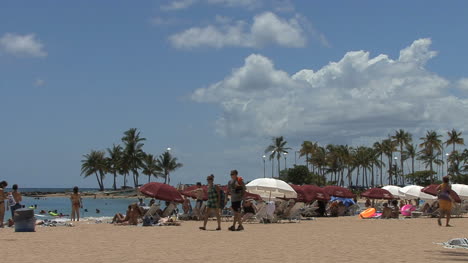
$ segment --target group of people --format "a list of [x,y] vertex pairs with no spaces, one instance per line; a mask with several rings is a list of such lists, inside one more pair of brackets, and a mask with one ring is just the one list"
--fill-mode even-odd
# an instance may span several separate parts
[[9,184],[5,181],[1,181],[0,184],[0,228],[4,228],[5,210],[11,210],[11,219],[8,220],[10,226],[14,224],[14,213],[16,210],[25,207],[21,204],[22,200],[22,196],[18,189],[18,184],[13,184],[11,192],[6,192],[6,188]]
[[[238,170],[232,170],[230,174],[231,179],[228,183],[227,191],[227,195],[230,195],[231,207],[233,214],[233,224],[227,229],[231,231],[240,231],[244,230],[242,216],[242,204],[246,191],[245,183],[242,178],[238,176]],[[214,214],[217,220],[217,231],[221,230],[221,209],[224,208],[226,200],[222,200],[223,195],[219,186],[214,184],[214,175],[207,176],[207,183],[208,199],[206,203],[206,209],[204,212],[203,226],[199,227],[200,230],[206,230],[207,223],[210,216]],[[197,197],[197,206],[201,203]]]

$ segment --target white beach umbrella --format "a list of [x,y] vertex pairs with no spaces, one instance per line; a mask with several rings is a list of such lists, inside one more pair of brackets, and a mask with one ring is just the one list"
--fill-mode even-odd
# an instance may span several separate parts
[[455,184],[451,185],[452,190],[456,192],[459,195],[460,199],[464,200],[468,200],[468,185],[460,184]]
[[421,192],[422,186],[412,185],[402,187],[399,191],[400,198],[405,199],[419,199],[417,198],[424,200],[435,200],[438,198],[437,197]]
[[388,185],[381,188],[388,191],[396,198],[400,198],[399,190],[402,188],[397,186],[392,185]]
[[260,195],[264,200],[268,200],[273,199],[279,197],[292,198],[296,198],[297,194],[291,186],[285,182],[281,180],[270,178],[260,178],[252,181],[246,185],[247,191],[251,193]]

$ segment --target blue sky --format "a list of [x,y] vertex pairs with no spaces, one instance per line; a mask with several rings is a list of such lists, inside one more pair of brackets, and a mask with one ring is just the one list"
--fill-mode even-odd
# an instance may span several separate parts
[[[178,1],[57,1],[9,1],[0,3],[0,134],[3,139],[0,155],[0,178],[27,187],[96,186],[95,180],[80,177],[80,159],[92,149],[104,149],[120,142],[123,131],[132,127],[139,128],[146,139],[145,151],[160,155],[168,146],[185,166],[173,174],[172,182],[195,182],[214,172],[221,183],[226,181],[229,170],[238,169],[243,176],[250,179],[263,176],[262,155],[272,136],[284,135],[294,149],[305,139],[329,143],[370,143],[400,128],[413,132],[417,138],[429,128],[443,133],[452,127],[465,131],[468,125],[460,117],[468,115],[468,74],[467,45],[468,3],[461,1],[394,1],[384,4],[373,1],[355,1],[217,0],[183,0]],[[289,166],[293,161],[292,155],[288,160]]]

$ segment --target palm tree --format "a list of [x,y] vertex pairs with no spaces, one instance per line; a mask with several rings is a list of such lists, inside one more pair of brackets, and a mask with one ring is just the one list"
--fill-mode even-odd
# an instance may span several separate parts
[[151,176],[158,177],[162,175],[162,171],[158,165],[157,160],[152,154],[145,154],[144,158],[143,159],[142,173],[148,176],[148,184],[151,180]]
[[288,143],[284,140],[283,136],[279,136],[281,137],[276,137],[272,139],[272,144],[267,147],[265,151],[265,153],[270,153],[270,159],[272,159],[276,157],[278,165],[278,178],[280,174],[280,160],[283,154],[288,153],[289,148],[284,146]]
[[310,141],[304,141],[301,146],[301,148],[299,152],[300,153],[299,157],[306,156],[306,162],[307,168],[309,165],[309,154],[310,156],[313,152],[315,147],[314,148],[314,143],[313,143]]
[[425,165],[430,167],[431,175],[431,184],[434,180],[433,174],[433,163],[440,164],[440,160],[436,158],[441,154],[442,150],[442,146],[443,144],[441,140],[442,135],[437,134],[437,132],[432,130],[427,132],[425,137],[420,138],[423,142],[418,146],[422,148],[419,154],[419,159],[424,161]]
[[454,129],[452,129],[452,131],[446,133],[448,134],[449,138],[445,143],[447,147],[452,144],[453,148],[452,153],[453,151],[454,153],[456,144],[460,145],[464,145],[464,139],[461,137],[462,133],[463,132],[458,132]]
[[111,148],[107,148],[107,152],[109,156],[106,160],[107,162],[107,170],[108,172],[113,174],[114,178],[113,179],[113,190],[117,190],[116,182],[117,174],[121,168],[122,163],[123,151],[122,147],[119,145],[113,145],[113,147]]
[[408,144],[405,146],[405,150],[403,153],[402,159],[404,158],[405,160],[411,158],[411,172],[414,176],[415,170],[415,159],[417,155],[417,144]]
[[[392,168],[393,156],[393,152],[396,151],[396,144],[390,139],[392,138],[389,138],[382,141],[383,152],[384,154],[388,159],[388,176],[389,184],[392,184],[392,177],[393,173]],[[395,176],[397,176],[396,173]]]
[[140,132],[136,128],[132,128],[124,132],[124,136],[121,140],[124,142],[125,146],[124,154],[127,161],[129,170],[133,172],[134,186],[138,187],[139,183],[138,181],[139,175],[138,170],[142,167],[143,161],[144,153],[142,149],[144,144],[141,142],[147,139],[140,137]]
[[173,157],[172,156],[169,151],[167,151],[162,154],[159,157],[156,161],[157,166],[159,170],[163,173],[165,180],[164,184],[170,184],[170,173],[183,166],[183,164],[177,162],[177,158]]
[[406,132],[402,129],[399,130],[394,132],[396,134],[391,137],[398,146],[399,144],[400,160],[400,165],[402,172],[401,176],[402,182],[403,184],[403,176],[404,166],[403,168],[404,163],[403,154],[403,147],[411,143],[412,139],[412,135],[410,133]]
[[383,162],[383,158],[384,150],[383,146],[381,142],[375,142],[373,145],[374,151],[375,149],[375,154],[379,156],[380,158],[380,166],[379,164],[380,172],[380,185],[383,185],[383,169],[382,169],[385,165]]
[[103,182],[107,166],[106,162],[105,153],[102,151],[98,151],[92,150],[89,154],[83,155],[84,159],[82,160],[81,173],[85,177],[92,176],[90,175],[95,174],[99,187],[100,191],[104,191],[104,186]]

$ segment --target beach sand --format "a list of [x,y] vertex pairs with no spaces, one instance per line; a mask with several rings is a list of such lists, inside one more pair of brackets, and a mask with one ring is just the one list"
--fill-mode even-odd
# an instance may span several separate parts
[[[453,228],[439,227],[435,219],[363,220],[356,217],[342,217],[338,218],[318,218],[314,221],[303,221],[299,223],[269,224],[246,224],[246,230],[241,232],[227,232],[228,223],[223,223],[223,231],[199,231],[200,222],[182,222],[181,226],[150,227],[116,226],[108,224],[96,224],[92,222],[80,222],[74,227],[37,227],[35,233],[15,233],[13,229],[0,229],[0,241],[3,262],[164,262],[352,262],[456,262],[468,260],[468,250],[458,249],[447,249],[433,242],[444,242],[452,238],[468,237],[468,218],[452,219]],[[216,225],[215,221],[209,221],[208,229],[214,229]]]

